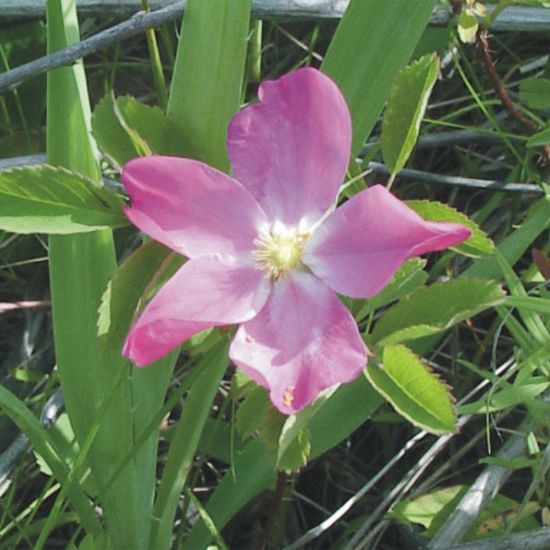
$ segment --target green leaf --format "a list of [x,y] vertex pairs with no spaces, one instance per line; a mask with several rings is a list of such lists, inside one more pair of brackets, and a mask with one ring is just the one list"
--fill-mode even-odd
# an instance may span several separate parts
[[243,439],[252,435],[260,426],[263,418],[270,406],[269,396],[266,389],[260,386],[257,386],[248,393],[238,409],[236,415],[236,428]]
[[148,154],[176,154],[179,149],[179,143],[182,139],[179,128],[169,120],[160,108],[147,105],[129,96],[120,97],[115,100],[112,94],[106,94],[96,107],[92,119],[92,129],[99,147],[114,166],[119,169],[131,159]]
[[309,425],[312,440],[311,459],[315,458],[333,447],[342,441],[369,418],[384,401],[363,376],[359,376],[355,381],[341,385],[319,409],[313,417]]
[[356,317],[359,320],[364,318],[372,312],[381,307],[400,298],[414,290],[425,283],[428,278],[428,274],[423,269],[427,263],[425,259],[416,257],[406,261],[394,275],[390,281],[381,292],[366,301],[365,305],[360,310]]
[[458,32],[460,39],[463,43],[474,43],[476,35],[479,25],[476,16],[468,10],[463,10],[460,14],[458,22]]
[[[491,413],[522,404],[537,408],[537,402],[536,398],[542,394],[548,387],[550,383],[545,381],[525,383],[518,386],[514,386],[506,388],[494,393],[490,393],[487,398],[463,405],[459,407],[460,414],[484,414]],[[539,400],[538,404],[548,412],[550,406]]]
[[471,317],[492,306],[502,303],[504,299],[504,294],[500,286],[495,281],[461,277],[453,281],[436,283],[426,288],[422,288],[410,294],[389,309],[376,324],[370,338],[370,343],[379,346],[393,344],[434,334]]
[[[259,439],[254,439],[246,446],[242,452],[234,455],[231,467],[222,478],[206,505],[206,510],[218,529],[222,529],[232,517],[244,507],[250,500],[264,491],[274,486],[276,478],[276,470],[268,458],[267,445]],[[207,548],[213,536],[203,521],[198,521],[191,530],[185,541],[186,547],[191,548]]]
[[167,276],[173,272],[172,262],[179,266],[183,259],[164,246],[154,241],[150,241],[133,253],[116,271],[103,295],[99,309],[98,324],[98,335],[103,346],[113,352],[120,353],[125,339],[139,304],[144,304],[157,287],[157,283],[166,280]]
[[218,390],[220,382],[228,364],[227,351],[227,341],[222,341],[217,344],[210,353],[206,354],[199,364],[195,367],[200,373],[191,388],[186,399],[184,412],[178,422],[166,460],[152,516],[160,519],[153,524],[149,548],[169,548],[172,528],[181,492],[186,482],[192,466],[194,456],[215,395]]
[[494,243],[479,227],[479,226],[468,217],[455,209],[445,204],[437,202],[424,200],[411,200],[405,201],[407,205],[417,212],[422,218],[428,221],[443,222],[450,222],[459,223],[469,228],[472,232],[471,236],[464,242],[452,248],[458,252],[471,257],[477,257],[490,255],[494,249]]
[[67,495],[79,516],[79,518],[88,533],[99,536],[103,531],[89,500],[83,491],[82,487],[72,479],[64,459],[63,450],[59,448],[56,442],[44,428],[39,421],[27,407],[24,403],[2,385],[0,385],[0,408],[19,428],[28,438],[36,451],[41,455],[48,466],[62,486],[67,486]]
[[[381,0],[352,0],[341,20],[322,64],[321,69],[335,80],[343,94],[349,107],[353,124],[353,137],[352,154],[356,156],[374,126],[384,105],[394,77],[398,70],[408,62],[429,19],[436,0],[395,1]],[[387,46],[391,36],[391,47]]]
[[185,15],[183,20],[167,110],[168,117],[181,131],[181,141],[178,146],[181,155],[201,160],[223,171],[228,171],[229,165],[225,144],[229,120],[239,107],[244,73],[251,4],[251,0],[189,0],[186,5]]
[[411,65],[400,70],[395,77],[390,92],[382,123],[381,147],[384,161],[394,175],[401,170],[408,159],[417,140],[422,119],[426,110],[429,98],[439,72],[439,57],[435,54],[429,54],[422,57]]
[[[310,459],[315,458],[341,442],[370,417],[377,408],[382,404],[383,400],[364,377],[360,376],[354,381],[340,386],[323,404],[312,418],[308,428],[311,434],[311,446]],[[260,439],[255,439],[246,446],[241,453],[237,452],[232,456],[232,468],[226,473],[206,505],[206,509],[219,530],[248,502],[259,493],[273,486],[276,478],[276,470],[268,452],[267,445]],[[203,522],[197,522],[186,541],[188,548],[206,548],[212,537]],[[272,420],[275,425],[273,431],[278,435],[280,431],[279,417]]]
[[522,101],[528,105],[528,107],[536,109],[546,109],[550,108],[550,79],[540,78],[530,78],[523,80],[520,84],[520,97]]
[[413,523],[422,525],[424,528],[429,529],[435,516],[443,510],[447,505],[455,500],[458,495],[465,492],[465,487],[457,485],[434,490],[429,493],[413,498],[405,499],[398,502],[394,505],[389,513],[390,516],[395,518],[400,522],[406,524]]
[[122,201],[118,196],[96,182],[80,174],[68,170],[47,165],[39,165],[0,172],[0,228],[8,231],[20,233],[37,233],[64,234],[88,232],[107,227],[116,227],[129,224],[121,209]]
[[301,428],[294,436],[278,459],[277,469],[280,471],[293,472],[297,472],[306,465],[311,452],[311,434],[309,428]]
[[[550,227],[550,197],[544,197],[535,203],[530,209],[528,214],[522,224],[498,244],[498,248],[508,263],[512,266],[520,259],[533,242],[546,228]],[[498,279],[501,275],[501,270],[495,258],[486,258],[477,261],[464,272],[462,276],[479,277],[490,279]]]
[[173,134],[177,129],[174,125],[170,124],[165,114],[159,107],[147,105],[130,96],[117,97],[116,104],[118,111],[114,112],[127,128],[127,133],[135,140],[145,145],[152,153],[161,154],[166,154],[170,152],[168,144],[168,139],[177,140],[178,138]]
[[365,370],[365,374],[375,389],[391,403],[395,410],[415,425],[434,434],[442,434],[456,431],[456,415],[454,407],[454,400],[447,385],[442,382],[439,377],[429,370],[413,352],[403,346],[385,346],[383,354],[383,366],[371,365]]
[[296,414],[288,417],[285,420],[278,438],[277,447],[276,467],[280,470],[293,471],[297,471],[306,465],[311,448],[310,432],[308,428],[312,420],[317,413],[336,391],[336,388],[330,388],[319,395],[313,403]]
[[115,114],[114,107],[114,99],[112,94],[106,94],[95,107],[92,118],[92,131],[99,148],[114,166],[120,169],[126,162],[139,155],[130,137],[120,123]]
[[[101,346],[96,334],[97,312],[103,292],[116,266],[115,250],[111,230],[102,230],[85,234],[52,236],[49,241],[50,275],[56,358],[66,406],[74,432],[83,450],[92,442],[87,456],[100,492],[99,499],[113,547],[143,549],[148,548],[151,512],[156,479],[157,431],[153,431],[138,451],[134,453],[134,442],[144,433],[143,429],[162,405],[171,365],[137,371],[118,353],[109,353]],[[90,132],[90,110],[85,77],[82,62],[48,72],[47,151],[49,163],[76,170],[99,182],[101,176]],[[59,0],[46,3],[48,20],[48,54],[80,40],[74,0]],[[44,542],[48,531],[56,525],[55,508],[49,515],[41,536]],[[120,459],[131,454],[132,459],[121,466]]]
[[531,148],[536,147],[544,146],[550,144],[550,125],[544,129],[530,137],[527,141],[527,147]]

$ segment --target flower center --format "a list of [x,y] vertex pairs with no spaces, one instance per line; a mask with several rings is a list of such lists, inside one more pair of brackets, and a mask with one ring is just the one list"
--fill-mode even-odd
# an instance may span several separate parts
[[284,231],[274,229],[270,233],[256,240],[257,249],[252,253],[260,269],[268,271],[271,279],[275,280],[279,279],[287,273],[292,270],[300,267],[304,243],[308,236],[307,234],[301,234],[295,231]]

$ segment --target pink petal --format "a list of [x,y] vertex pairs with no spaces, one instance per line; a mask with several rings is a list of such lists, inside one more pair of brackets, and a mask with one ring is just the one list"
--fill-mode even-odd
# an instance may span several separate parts
[[189,260],[161,289],[147,306],[131,328],[124,346],[123,354],[140,366],[144,366],[154,361],[201,330],[210,327],[231,324],[249,320],[259,312],[267,300],[271,287],[269,281],[259,269],[243,264],[237,264],[229,258],[204,258]]
[[471,230],[459,224],[427,222],[381,185],[376,185],[360,193],[344,204],[328,217],[306,242],[303,262],[331,288],[337,292],[356,298],[372,297],[382,289],[405,260],[423,253],[444,249],[462,242],[470,236]]
[[288,226],[296,226],[301,219],[308,225],[318,220],[334,203],[348,165],[351,145],[351,121],[348,109],[342,94],[330,78],[311,68],[301,68],[275,81],[266,81],[259,88],[260,103],[247,107],[233,117],[228,130],[228,151],[232,163],[234,176],[251,192],[271,219],[277,220]]
[[214,253],[231,254],[254,249],[253,241],[257,236],[259,227],[266,225],[265,215],[253,197],[239,183],[228,176],[198,161],[173,157],[151,156],[133,160],[126,164],[122,174],[122,180],[132,201],[132,207],[125,210],[128,218],[143,231],[153,238],[181,254],[192,257]]
[[258,316],[240,327],[230,347],[230,358],[258,383],[269,389],[272,403],[285,415],[297,412],[316,398],[320,392],[338,383],[348,382],[358,376],[367,363],[367,351],[353,318],[333,292],[314,276],[303,272],[290,275],[276,283],[270,298]]

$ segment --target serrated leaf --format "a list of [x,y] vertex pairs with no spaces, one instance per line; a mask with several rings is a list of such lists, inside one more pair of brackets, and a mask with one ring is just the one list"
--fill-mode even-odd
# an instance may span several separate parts
[[148,154],[177,154],[179,150],[178,144],[181,140],[180,130],[176,125],[169,121],[165,113],[160,108],[147,105],[130,96],[125,96],[114,99],[111,93],[102,98],[96,107],[92,119],[92,130],[99,147],[115,166],[120,169],[125,163],[134,158]]
[[379,320],[370,336],[370,343],[379,346],[394,344],[430,335],[444,330],[479,313],[485,309],[504,302],[504,292],[495,281],[472,278],[462,277],[458,279],[439,283],[415,291],[390,308]]
[[436,81],[439,69],[439,58],[435,53],[422,57],[411,65],[400,70],[394,79],[383,118],[382,127],[381,144],[384,161],[394,175],[404,166],[410,155],[418,137],[420,124],[425,112],[432,89]]
[[544,129],[536,134],[530,137],[527,142],[527,147],[531,148],[534,147],[544,146],[550,144],[550,125]]
[[128,258],[116,271],[102,297],[98,318],[98,335],[103,346],[107,349],[119,354],[137,308],[147,300],[157,287],[160,282],[165,280],[166,276],[174,271],[171,262],[181,262],[182,258],[175,254],[167,248],[155,241],[150,241],[141,247]]
[[416,426],[435,434],[441,434],[456,431],[456,413],[454,407],[454,400],[447,386],[441,381],[439,377],[429,370],[414,353],[404,346],[385,346],[383,354],[383,366],[372,365],[366,368],[364,373],[375,389],[389,401],[395,410]]
[[443,222],[450,222],[459,223],[469,228],[473,232],[467,240],[452,248],[458,252],[467,256],[476,257],[490,255],[494,249],[494,243],[479,227],[479,226],[468,217],[455,209],[445,204],[433,201],[421,200],[411,200],[405,201],[408,206],[414,210],[424,219],[428,221]]
[[527,104],[528,107],[538,109],[546,109],[550,108],[550,79],[540,78],[530,78],[523,80],[520,84],[520,97],[523,102]]
[[366,301],[365,305],[360,310],[356,317],[358,319],[362,319],[377,309],[385,305],[398,299],[408,293],[414,290],[426,282],[428,275],[423,269],[427,263],[425,259],[416,257],[406,261],[394,275],[390,281],[381,292]]
[[110,190],[80,174],[69,170],[48,165],[39,165],[0,172],[0,229],[18,233],[34,233],[67,234],[88,232],[107,227],[117,227],[129,224],[122,211],[122,200]]

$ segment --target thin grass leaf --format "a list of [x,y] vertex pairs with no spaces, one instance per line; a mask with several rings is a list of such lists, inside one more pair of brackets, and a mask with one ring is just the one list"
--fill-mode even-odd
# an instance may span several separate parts
[[87,531],[95,536],[101,535],[103,530],[90,501],[80,486],[74,479],[70,479],[70,473],[62,455],[62,451],[30,410],[17,397],[0,384],[0,407],[13,421],[29,439],[35,450],[39,453],[61,485],[66,488],[68,497],[75,509],[81,522]]
[[[89,453],[90,463],[101,494],[107,495],[101,502],[114,547],[143,549],[147,546],[155,478],[155,470],[156,438],[154,434],[142,451],[146,458],[136,457],[113,481],[112,477],[120,456],[130,452],[140,429],[134,418],[140,419],[145,408],[158,409],[154,392],[163,393],[167,383],[162,373],[145,375],[151,398],[144,401],[136,379],[144,379],[139,375],[132,376],[131,366],[117,353],[108,353],[102,349],[96,335],[97,310],[103,293],[116,264],[112,235],[110,231],[105,230],[83,235],[50,237],[50,274],[56,355],[65,402],[74,431],[82,447],[98,429]],[[48,74],[48,131],[47,150],[49,162],[77,171],[99,182],[100,174],[96,152],[90,138],[90,112],[83,66],[79,63],[69,67],[55,70]],[[52,52],[80,40],[74,0],[50,0],[47,4],[48,26],[48,51]],[[121,373],[123,377],[116,393],[105,412],[106,421],[96,426],[106,398],[119,382],[113,373]],[[112,482],[106,494],[105,483]]]
[[219,384],[228,364],[227,353],[227,342],[221,342],[216,345],[195,368],[199,370],[200,374],[191,388],[186,399],[184,410],[176,428],[166,461],[153,513],[155,523],[152,530],[150,548],[168,548],[172,532],[172,528],[180,495],[186,483],[204,426],[209,414],[213,399],[218,390]]
[[181,155],[198,159],[224,171],[228,171],[229,163],[225,147],[227,128],[230,119],[239,107],[245,64],[251,0],[188,0],[186,8],[167,109],[168,118],[181,129],[182,141],[178,144]]
[[[400,68],[407,64],[428,21],[436,0],[416,0],[412,2],[408,0],[351,0],[333,38],[321,67],[323,71],[334,79],[343,93],[351,112],[353,124],[353,136],[352,155],[356,155],[374,126],[388,95],[394,76]],[[391,47],[387,46],[391,38]]]

